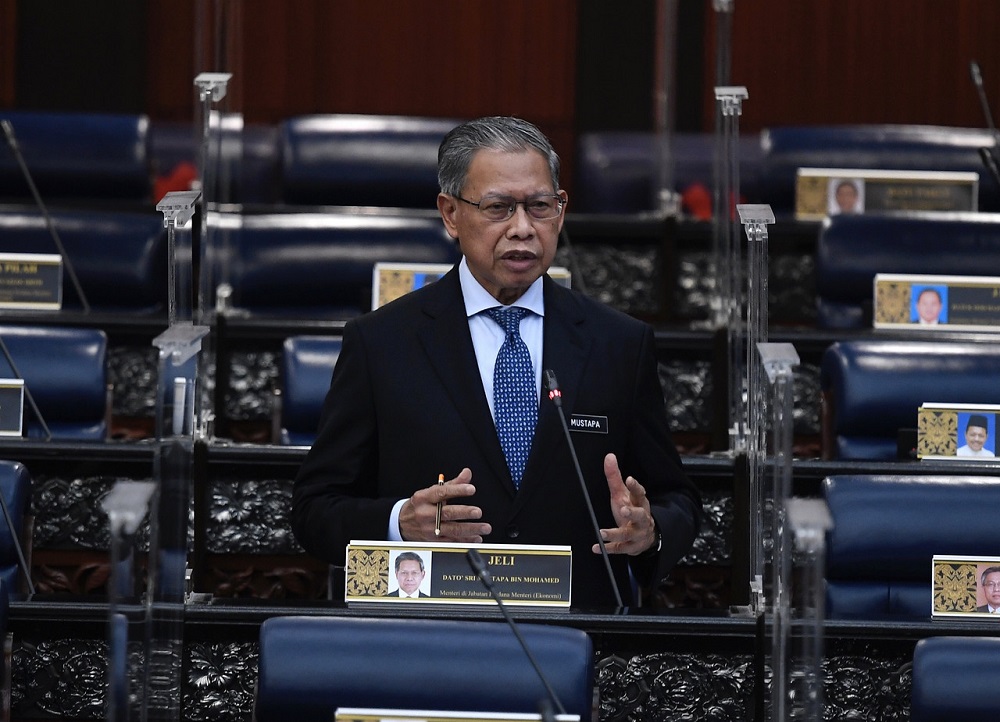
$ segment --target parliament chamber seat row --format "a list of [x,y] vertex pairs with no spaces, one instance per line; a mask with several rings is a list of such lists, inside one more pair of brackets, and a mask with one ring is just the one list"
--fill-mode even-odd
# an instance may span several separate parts
[[832,330],[871,328],[873,313],[873,284],[876,273],[970,276],[992,275],[1000,266],[1000,213],[909,213],[888,215],[837,215],[824,220],[817,239],[815,267],[818,327]]
[[[432,208],[437,190],[436,152],[442,136],[459,121],[454,119],[349,114],[295,116],[272,126],[247,125],[235,114],[222,120],[212,147],[232,185],[218,201],[254,204],[371,206]],[[2,118],[11,121],[23,154],[44,199],[108,200],[156,202],[154,178],[169,179],[181,165],[198,166],[200,143],[191,125],[152,122],[144,115],[3,111]],[[777,214],[790,214],[793,209],[796,171],[800,167],[974,171],[981,173],[979,210],[1000,211],[1000,195],[995,180],[984,173],[978,149],[995,145],[995,139],[988,130],[931,126],[887,125],[776,128],[737,139],[741,166],[741,193],[748,202],[770,203]],[[655,187],[659,180],[660,139],[653,133],[598,132],[582,134],[575,149],[574,208],[577,212],[627,214],[658,209]],[[682,191],[696,184],[712,188],[714,138],[707,134],[675,134],[667,151],[673,160],[675,190]],[[0,154],[0,199],[31,199],[19,168],[9,154]]]

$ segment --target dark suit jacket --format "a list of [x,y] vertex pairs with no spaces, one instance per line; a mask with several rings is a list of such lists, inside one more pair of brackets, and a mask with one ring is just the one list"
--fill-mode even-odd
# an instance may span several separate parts
[[977,607],[975,611],[980,612],[990,613],[989,605],[988,604]]
[[[534,440],[519,492],[515,491],[494,427],[477,366],[456,267],[439,281],[348,323],[315,443],[303,463],[294,486],[292,527],[307,552],[342,566],[348,541],[384,539],[393,503],[437,482],[439,472],[452,479],[466,465],[472,470],[476,494],[463,502],[479,506],[493,530],[486,543],[571,544],[573,557],[572,603],[576,607],[612,606],[615,600],[602,559],[590,550],[596,539],[556,407],[543,396]],[[599,526],[615,527],[602,463],[606,452],[616,452],[623,475],[633,475],[645,486],[663,542],[661,553],[653,558],[612,555],[613,570],[626,605],[631,597],[627,566],[629,561],[642,585],[662,578],[689,549],[697,532],[700,509],[699,494],[685,475],[668,430],[661,387],[658,380],[652,330],[646,325],[544,278],[543,368],[553,370],[560,382],[565,415],[607,416],[607,434],[571,432]]]

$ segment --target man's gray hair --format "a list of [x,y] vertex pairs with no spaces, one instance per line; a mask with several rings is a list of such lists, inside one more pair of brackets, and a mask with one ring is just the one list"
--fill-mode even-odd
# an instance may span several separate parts
[[481,118],[464,123],[451,130],[443,139],[438,152],[438,180],[441,192],[456,196],[461,194],[473,156],[479,150],[490,149],[508,152],[519,152],[527,150],[537,150],[547,159],[554,192],[559,190],[560,160],[547,137],[532,123],[518,118],[506,116],[494,116]]

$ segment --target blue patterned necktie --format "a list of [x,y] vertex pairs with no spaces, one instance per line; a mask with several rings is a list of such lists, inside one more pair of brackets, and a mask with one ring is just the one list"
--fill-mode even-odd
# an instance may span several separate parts
[[492,308],[485,312],[505,331],[505,339],[498,353],[494,370],[494,410],[495,422],[499,438],[515,487],[519,487],[530,449],[538,413],[538,397],[528,348],[518,332],[521,319],[529,312],[525,308]]

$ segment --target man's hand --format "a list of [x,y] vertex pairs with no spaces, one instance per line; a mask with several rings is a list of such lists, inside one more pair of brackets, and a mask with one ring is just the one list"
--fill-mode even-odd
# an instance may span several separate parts
[[[475,493],[475,487],[471,484],[472,474],[470,469],[464,468],[457,476],[442,485],[436,484],[415,492],[400,510],[398,521],[401,537],[407,541],[436,541],[472,544],[482,543],[484,537],[492,531],[489,523],[474,521],[482,518],[481,508],[474,506],[448,503],[453,499],[471,496]],[[440,535],[435,535],[435,525],[438,502],[442,502]]]
[[[608,483],[613,514],[617,524],[616,528],[600,530],[608,552],[635,555],[645,552],[655,543],[656,538],[654,522],[644,487],[634,478],[630,476],[623,480],[616,456],[609,453],[604,459],[604,470]],[[596,543],[592,548],[595,553],[600,553],[600,546]]]

